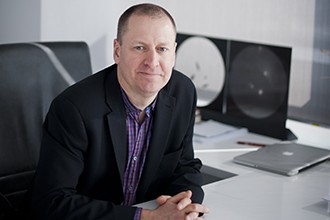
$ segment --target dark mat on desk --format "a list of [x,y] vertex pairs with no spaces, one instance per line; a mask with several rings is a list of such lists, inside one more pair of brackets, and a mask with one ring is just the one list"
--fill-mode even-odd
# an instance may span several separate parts
[[204,185],[219,181],[236,176],[238,175],[233,173],[232,173],[212,167],[205,165],[203,165],[201,169],[202,177],[203,177],[203,181],[202,185]]

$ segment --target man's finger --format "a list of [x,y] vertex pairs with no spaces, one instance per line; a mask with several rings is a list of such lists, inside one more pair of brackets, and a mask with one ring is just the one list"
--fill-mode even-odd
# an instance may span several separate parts
[[199,214],[200,213],[194,212],[189,213],[186,217],[186,220],[190,220],[198,218]]
[[180,193],[176,195],[171,198],[170,199],[171,202],[175,203],[179,203],[182,199],[186,198],[190,199],[192,195],[192,193],[189,189],[188,191],[185,191]]
[[186,198],[181,199],[177,205],[177,209],[180,210],[184,209],[187,205],[191,204],[192,202],[190,198],[186,197]]
[[184,210],[186,214],[190,213],[189,214],[194,212],[197,213],[207,213],[209,212],[209,208],[204,205],[195,203],[193,204],[188,205]]
[[171,198],[171,196],[165,195],[161,195],[163,196],[159,196],[156,200],[156,203],[159,205],[163,205],[167,200]]

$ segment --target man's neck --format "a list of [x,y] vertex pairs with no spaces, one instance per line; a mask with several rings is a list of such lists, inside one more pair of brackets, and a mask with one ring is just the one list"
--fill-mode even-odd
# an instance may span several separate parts
[[126,91],[124,90],[130,102],[137,108],[141,110],[145,110],[155,99],[157,95],[156,95],[149,97],[142,97],[138,95],[134,94],[130,94]]
[[141,110],[143,110],[147,107],[156,99],[157,95],[157,93],[148,95],[147,94],[145,95],[140,94],[133,91],[129,88],[127,88],[127,85],[121,78],[118,73],[118,80],[121,87],[125,93],[130,102],[137,108]]

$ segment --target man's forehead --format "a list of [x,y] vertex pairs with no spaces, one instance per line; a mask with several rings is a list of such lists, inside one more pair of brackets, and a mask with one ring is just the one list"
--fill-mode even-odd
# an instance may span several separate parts
[[168,16],[164,14],[152,15],[144,15],[132,14],[128,20],[128,25],[129,27],[131,23],[135,23],[135,22],[143,20],[148,21],[148,20],[153,21],[160,21],[168,23],[173,29],[176,32],[175,28],[173,24]]
[[[140,23],[144,21],[143,20],[147,22],[149,18],[150,19],[157,19],[149,16],[139,16],[139,18],[135,17],[136,18],[132,17],[131,18],[128,25],[126,30],[123,36],[123,38],[127,37],[131,37],[135,38],[130,40],[143,42],[144,41],[151,37],[156,37],[157,40],[165,44],[170,43],[175,40],[176,37],[176,33],[174,28],[170,20],[169,19],[165,21],[165,20],[161,18],[157,18],[162,21],[158,25],[152,27],[154,28],[150,30],[151,22],[149,27],[148,24]],[[164,18],[167,16],[163,16]],[[173,36],[168,36],[171,35]]]

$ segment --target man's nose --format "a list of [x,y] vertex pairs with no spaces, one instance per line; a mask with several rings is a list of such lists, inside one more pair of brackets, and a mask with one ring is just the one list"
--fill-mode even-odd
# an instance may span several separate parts
[[156,50],[151,50],[147,51],[145,59],[145,64],[149,66],[151,68],[157,67],[159,64],[159,55]]

